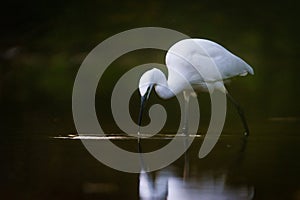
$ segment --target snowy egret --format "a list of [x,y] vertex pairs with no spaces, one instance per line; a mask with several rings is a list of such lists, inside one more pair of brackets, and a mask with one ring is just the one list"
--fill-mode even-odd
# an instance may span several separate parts
[[[222,46],[212,41],[204,39],[184,39],[174,44],[168,51],[165,59],[168,72],[168,80],[163,72],[155,68],[145,72],[141,77],[139,83],[139,90],[141,97],[141,104],[138,122],[138,125],[141,126],[142,117],[145,104],[148,99],[153,88],[159,97],[163,99],[168,99],[176,95],[181,92],[183,92],[185,101],[185,111],[183,132],[186,133],[188,128],[187,121],[187,116],[189,100],[190,96],[196,92],[208,92],[209,89],[218,90],[226,94],[228,98],[236,108],[244,126],[246,137],[249,133],[248,126],[242,109],[234,98],[229,94],[224,85],[223,80],[226,80],[236,76],[244,76],[249,73],[253,75],[254,73],[253,69],[245,61],[233,54]],[[188,91],[191,85],[194,91]]]

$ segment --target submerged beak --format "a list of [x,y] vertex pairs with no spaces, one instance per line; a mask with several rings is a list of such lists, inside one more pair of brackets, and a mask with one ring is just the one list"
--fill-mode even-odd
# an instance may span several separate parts
[[141,97],[141,102],[139,115],[138,122],[139,128],[141,125],[143,113],[146,103],[150,96],[152,90],[154,86],[154,84],[150,84],[147,89],[146,93]]

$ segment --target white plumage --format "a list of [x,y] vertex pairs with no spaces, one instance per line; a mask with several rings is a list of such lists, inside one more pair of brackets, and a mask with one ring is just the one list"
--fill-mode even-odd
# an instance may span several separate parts
[[[161,71],[155,68],[144,73],[141,78],[139,84],[140,93],[143,96],[150,84],[155,84],[154,87],[158,95],[162,98],[167,99],[186,89],[188,84],[192,85],[194,89],[202,91],[207,91],[206,84],[214,89],[218,89],[222,90],[222,81],[237,76],[244,76],[249,73],[254,74],[253,69],[244,61],[220,45],[209,40],[201,39],[186,39],[178,42],[171,47],[168,51],[165,59],[168,70],[168,80]],[[168,88],[173,91],[174,92],[168,91]]]
[[237,103],[228,93],[224,85],[223,80],[226,80],[236,76],[244,76],[249,73],[253,75],[254,73],[253,69],[246,62],[229,51],[220,45],[212,41],[204,39],[184,39],[174,44],[167,52],[165,60],[168,71],[168,79],[161,70],[154,68],[146,72],[141,76],[139,84],[139,90],[143,100],[147,100],[152,89],[154,87],[158,96],[164,99],[167,99],[172,97],[183,91],[187,90],[191,86],[196,91],[208,91],[208,89],[219,90],[227,94],[227,95],[237,108],[245,126],[246,132],[249,132],[246,122],[241,109]]

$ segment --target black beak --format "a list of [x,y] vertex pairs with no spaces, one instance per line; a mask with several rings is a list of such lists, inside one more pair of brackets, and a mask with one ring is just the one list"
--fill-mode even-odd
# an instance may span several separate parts
[[146,103],[150,96],[152,90],[154,86],[154,84],[150,84],[148,88],[147,89],[146,93],[141,97],[141,102],[139,115],[138,122],[139,128],[141,125],[143,113]]

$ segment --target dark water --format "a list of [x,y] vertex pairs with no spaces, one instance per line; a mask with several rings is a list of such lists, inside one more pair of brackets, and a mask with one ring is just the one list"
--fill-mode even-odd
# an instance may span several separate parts
[[[290,0],[282,2],[242,1],[199,1],[195,2],[175,1],[147,1],[141,2],[125,1],[39,1],[3,1],[0,10],[0,124],[1,175],[0,180],[0,199],[134,199],[159,197],[164,198],[168,193],[169,199],[287,199],[300,200],[300,163],[299,159],[300,141],[300,101],[299,56],[300,48],[298,18],[299,2]],[[254,69],[255,75],[235,79],[226,87],[241,104],[245,111],[251,133],[244,146],[240,121],[233,107],[229,104],[224,130],[216,146],[208,156],[202,159],[196,157],[204,137],[196,138],[188,152],[170,166],[150,174],[132,174],[116,171],[102,164],[90,155],[79,140],[72,139],[67,135],[76,133],[72,115],[72,90],[77,71],[86,55],[98,44],[109,37],[122,31],[144,26],[155,26],[173,29],[193,37],[211,39],[221,44],[248,62]],[[113,87],[120,77],[134,66],[151,62],[164,63],[165,52],[154,50],[140,50],[123,55],[110,65],[99,83],[96,96],[96,111],[101,125],[107,134],[121,133],[113,118],[110,109],[110,99]],[[151,95],[149,105],[156,103],[162,104],[168,113],[168,121],[160,134],[174,134],[178,128],[180,111],[175,98],[165,102]],[[205,134],[210,116],[210,102],[207,93],[198,97],[201,109],[201,119],[199,133]],[[138,92],[134,92],[129,107],[133,120],[137,120],[140,100]],[[144,148],[152,149],[166,143],[170,138],[143,139]],[[122,138],[112,138],[115,144],[125,148],[135,149],[137,145],[134,139]],[[150,120],[145,117],[145,124]],[[96,140],[101,144],[102,140]]]
[[[197,137],[187,152],[179,159],[168,167],[149,173],[131,174],[114,170],[102,164],[92,157],[83,146],[80,140],[67,136],[54,138],[37,136],[29,138],[9,137],[1,141],[2,162],[1,168],[1,196],[6,199],[156,199],[203,199],[300,199],[299,174],[300,163],[298,159],[300,136],[288,136],[275,137],[271,135],[251,136],[245,141],[242,136],[228,134],[221,137],[212,152],[206,157],[200,160],[197,156],[203,137]],[[121,146],[135,148],[138,140],[124,136],[120,137],[111,136],[111,140]],[[142,140],[142,146],[147,148],[169,140],[162,136]],[[101,145],[104,138],[96,141]]]

